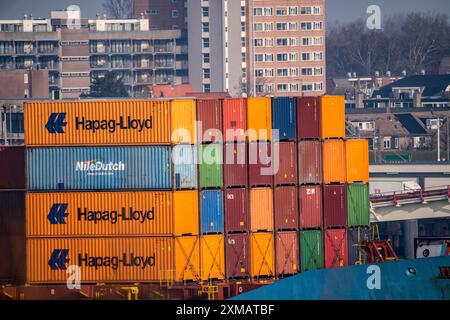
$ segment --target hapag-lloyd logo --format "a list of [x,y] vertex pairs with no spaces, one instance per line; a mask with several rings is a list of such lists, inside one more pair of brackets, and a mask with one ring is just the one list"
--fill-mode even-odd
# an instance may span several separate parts
[[89,175],[113,175],[117,172],[125,171],[125,165],[122,161],[116,162],[108,162],[108,163],[97,160],[89,160],[85,161],[80,161],[76,162],[75,171],[80,172],[85,172]]

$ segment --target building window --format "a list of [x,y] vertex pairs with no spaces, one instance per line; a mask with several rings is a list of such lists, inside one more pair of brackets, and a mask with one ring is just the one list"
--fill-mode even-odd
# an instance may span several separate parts
[[245,32],[246,30],[246,26],[245,22],[241,22],[241,32]]
[[277,54],[277,61],[288,61],[288,54],[286,53],[281,53]]
[[298,28],[298,24],[296,23],[289,23],[289,30],[292,31],[296,31]]
[[202,22],[202,30],[204,33],[208,33],[209,31],[209,24],[208,22],[204,22],[203,24]]
[[253,15],[256,16],[262,16],[263,14],[263,8],[254,8],[253,11]]
[[203,91],[206,92],[210,92],[211,88],[210,90],[210,84],[204,84],[203,87]]
[[314,14],[317,15],[321,15],[322,13],[322,7],[318,6],[319,7],[314,7]]
[[288,27],[287,28],[287,23],[276,23],[276,30],[281,31],[286,31]]
[[299,74],[299,69],[297,68],[291,68],[290,71],[290,76],[293,77],[297,77]]
[[265,31],[273,31],[273,23],[265,23],[264,28]]
[[313,27],[314,30],[322,30],[322,23],[321,21],[319,22],[314,22]]
[[179,17],[179,13],[178,10],[172,10],[172,18],[178,18]]
[[290,38],[289,41],[289,45],[292,46],[297,46],[297,38]]
[[202,16],[205,17],[209,17],[209,7],[202,7]]
[[301,25],[301,30],[312,30],[312,23],[310,22],[302,22]]
[[276,15],[279,16],[286,16],[287,14],[287,8],[276,8]]
[[210,79],[210,69],[206,68],[204,69],[203,70],[203,78],[206,79]]
[[302,45],[305,46],[311,46],[313,42],[312,38],[310,37],[306,37],[302,38]]
[[273,12],[272,8],[264,8],[264,15],[267,16],[272,16]]
[[290,53],[289,56],[289,60],[292,61],[297,61],[299,60],[298,56],[299,58],[299,53]]
[[208,64],[206,63],[210,63],[210,54],[208,53],[204,53],[203,56],[203,63]]
[[263,31],[263,23],[254,23],[253,30],[257,32],[258,31]]
[[277,46],[286,46],[288,45],[288,41],[287,38],[277,38]]
[[273,62],[274,60],[274,54],[265,54],[265,61],[268,62]]
[[264,45],[267,47],[273,47],[273,38],[266,38],[264,41]]
[[315,83],[314,86],[314,90],[317,91],[322,91],[323,89],[323,83]]
[[241,60],[242,62],[246,62],[246,53],[241,53]]
[[241,16],[244,17],[246,16],[246,13],[245,6],[241,6]]
[[241,39],[241,47],[244,48],[246,47],[246,39],[247,38],[243,37]]
[[263,45],[263,39],[255,39],[254,42],[254,46],[257,47],[262,47]]
[[277,69],[277,76],[280,77],[287,77],[288,75],[288,69],[286,68],[279,68],[281,69]]
[[209,48],[209,38],[204,38],[202,39],[203,41],[203,48]]
[[270,69],[265,69],[264,72],[264,76],[267,77],[273,77],[274,75],[274,69],[268,68]]
[[304,92],[308,92],[313,91],[313,84],[312,84],[304,83],[306,84],[302,84],[302,91]]
[[288,91],[289,86],[287,85],[289,84],[282,83],[280,84],[278,84],[277,87],[277,91],[280,92],[284,92]]
[[289,7],[289,15],[297,15],[298,13],[298,8],[296,7]]
[[313,69],[311,68],[302,68],[302,76],[309,76],[313,75]]
[[323,68],[321,67],[317,67],[319,68],[314,68],[314,75],[319,76],[323,75]]
[[314,55],[314,60],[317,61],[322,61],[323,59],[323,53],[321,52],[315,52]]
[[255,77],[263,77],[264,75],[264,70],[262,69],[256,69],[255,72]]
[[300,9],[301,15],[311,15],[312,13],[312,7],[301,7],[301,11]]
[[264,62],[264,54],[255,54],[255,61],[258,62]]
[[311,53],[302,53],[302,61],[308,61],[313,60],[311,59],[312,55]]
[[154,10],[148,10],[145,12],[149,15],[156,15],[160,14],[160,10],[156,10],[152,9]]
[[256,87],[256,91],[257,93],[261,93],[264,92],[264,85],[258,84],[254,87]]

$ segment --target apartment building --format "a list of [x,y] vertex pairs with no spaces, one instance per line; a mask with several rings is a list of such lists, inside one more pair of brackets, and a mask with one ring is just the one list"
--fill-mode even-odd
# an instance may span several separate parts
[[48,70],[11,70],[5,71],[5,70],[0,72],[0,95],[1,99],[25,99],[29,98],[40,99],[49,99],[49,85]]
[[166,0],[162,1],[148,0],[134,0],[134,18],[139,19],[143,17],[149,20],[149,26],[150,30],[174,30],[178,29],[185,30],[187,29],[187,23],[186,19],[187,15],[187,4],[188,0]]

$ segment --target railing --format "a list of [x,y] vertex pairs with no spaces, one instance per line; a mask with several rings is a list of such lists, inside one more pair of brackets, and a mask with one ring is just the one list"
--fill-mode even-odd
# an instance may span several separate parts
[[395,191],[381,194],[377,195],[370,195],[370,200],[372,207],[395,206],[399,206],[403,204],[420,203],[424,204],[430,201],[437,201],[446,199],[450,201],[450,186],[448,185],[446,186],[440,186],[432,187],[425,189],[411,190]]

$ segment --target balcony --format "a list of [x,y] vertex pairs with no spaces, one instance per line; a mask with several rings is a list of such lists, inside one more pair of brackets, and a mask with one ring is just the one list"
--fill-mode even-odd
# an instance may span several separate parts
[[175,49],[175,46],[173,45],[155,45],[154,50],[155,53],[174,53]]
[[11,70],[15,69],[15,64],[13,63],[1,63],[0,66],[0,70]]
[[93,69],[108,69],[110,68],[110,64],[106,62],[104,63],[97,63],[93,62],[95,63],[91,63],[90,66]]
[[113,48],[115,47],[111,48],[110,53],[113,54],[131,54],[132,52],[131,48]]
[[131,63],[127,62],[129,63],[116,63],[112,62],[110,65],[110,68],[113,69],[131,69],[132,67]]
[[38,55],[59,55],[59,50],[55,48],[48,49],[46,48],[39,48],[38,51]]
[[175,62],[173,61],[155,61],[154,65],[156,69],[157,68],[175,68]]
[[8,56],[16,54],[15,53],[15,51],[13,47],[8,47],[6,48],[0,48],[0,55],[8,55]]

